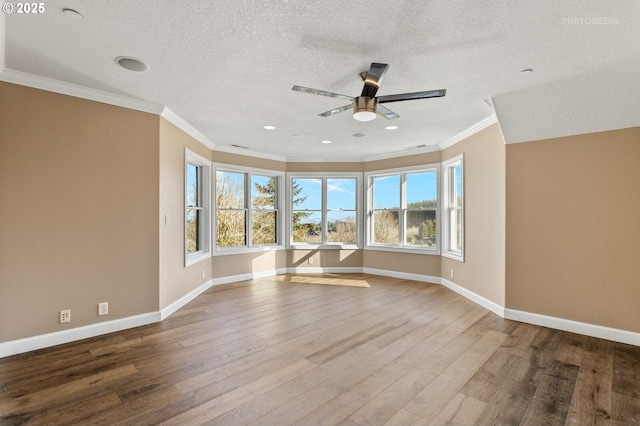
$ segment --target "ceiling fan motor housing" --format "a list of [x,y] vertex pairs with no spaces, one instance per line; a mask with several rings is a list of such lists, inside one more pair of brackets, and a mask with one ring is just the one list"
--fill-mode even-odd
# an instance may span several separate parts
[[364,96],[354,98],[353,104],[353,116],[356,120],[361,121],[370,121],[376,118],[377,110],[377,98],[373,98]]

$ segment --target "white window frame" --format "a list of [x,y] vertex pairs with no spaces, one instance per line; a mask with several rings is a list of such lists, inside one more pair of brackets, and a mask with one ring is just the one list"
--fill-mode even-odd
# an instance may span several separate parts
[[[366,242],[365,249],[372,250],[427,254],[430,255],[440,255],[441,247],[441,213],[440,209],[441,201],[441,167],[440,163],[434,163],[423,165],[372,171],[365,173],[366,191]],[[407,211],[406,194],[406,174],[421,173],[424,172],[435,172],[437,181],[436,183],[437,201],[434,211],[436,212],[436,245],[434,248],[406,245],[405,226],[405,216]],[[400,175],[400,192],[401,190],[399,213],[399,241],[397,245],[385,244],[377,244],[373,242],[373,232],[372,228],[373,224],[373,178],[378,177],[393,176]]]
[[[442,205],[443,236],[442,241],[443,249],[442,256],[459,261],[464,262],[464,253],[465,241],[464,237],[465,221],[465,210],[464,206],[465,202],[464,179],[464,155],[460,154],[447,160],[442,163],[443,171],[443,177],[442,181],[443,187],[442,191],[444,195]],[[458,208],[461,212],[461,250],[452,249],[452,238],[455,236],[453,228],[455,222],[452,218]],[[453,174],[456,167],[460,167],[461,172],[460,176],[461,192],[461,205],[457,206],[455,202],[455,177]]]
[[[184,251],[185,267],[209,258],[211,255],[211,183],[211,161],[192,151],[185,149],[184,174],[184,236]],[[199,169],[198,178],[198,199],[202,201],[198,207],[201,212],[201,222],[199,240],[201,243],[201,249],[193,253],[188,253],[187,246],[187,210],[193,208],[187,206],[188,198],[187,178],[188,170],[188,164],[194,165]]]
[[[246,215],[246,237],[247,244],[243,246],[229,247],[217,247],[216,225],[217,221],[217,202],[213,202],[212,227],[212,240],[214,249],[213,256],[272,251],[275,250],[281,250],[285,248],[284,243],[285,214],[283,193],[284,191],[284,179],[285,173],[281,171],[240,166],[221,163],[214,163],[213,180],[213,188],[214,200],[218,200],[215,193],[217,174],[218,171],[243,174],[245,175],[245,186],[244,191]],[[251,243],[252,239],[252,228],[251,224],[252,214],[251,199],[251,175],[274,177],[277,179],[276,190],[276,209],[277,213],[276,234],[276,244],[260,245],[254,245]]]
[[[363,174],[360,172],[287,172],[286,177],[287,228],[287,249],[361,249],[363,246],[364,235],[362,218],[363,194],[362,186]],[[327,180],[340,178],[351,179],[356,179],[356,212],[355,210],[357,239],[356,244],[331,243],[327,241],[327,212]],[[297,242],[293,243],[293,212],[292,199],[293,179],[321,179],[322,201],[321,208],[322,234],[322,243],[318,244],[313,244]]]

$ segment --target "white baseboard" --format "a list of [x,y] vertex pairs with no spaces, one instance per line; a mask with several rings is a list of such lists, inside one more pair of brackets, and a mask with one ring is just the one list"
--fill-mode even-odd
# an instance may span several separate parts
[[334,273],[364,273],[442,285],[503,318],[614,341],[640,346],[640,333],[521,311],[506,308],[444,278],[426,275],[371,268],[355,267],[295,267],[275,269],[212,279],[172,303],[160,311],[128,317],[22,339],[0,343],[0,358],[21,353],[123,330],[162,321],[213,286],[232,283],[288,273],[309,274]]
[[471,291],[448,280],[444,278],[440,278],[440,283],[451,290],[466,298],[492,312],[504,318],[505,314],[505,308],[502,306]]
[[362,272],[375,275],[391,277],[396,278],[436,284],[441,284],[441,278],[427,275],[410,273],[395,271],[370,268],[364,267],[366,268],[362,268]]
[[337,273],[363,273],[363,267],[292,267],[290,268],[286,268],[286,273],[307,274]]
[[103,322],[31,337],[0,343],[0,358],[26,352],[53,346],[74,341],[141,326],[157,322],[159,322],[161,316],[160,312],[152,312],[114,320]]
[[160,321],[161,321],[167,318],[182,307],[210,288],[214,285],[213,280],[210,280],[180,298],[161,310],[160,313]]
[[632,345],[640,346],[640,333],[592,324],[527,312],[511,309],[505,309],[504,318],[512,320],[580,334]]

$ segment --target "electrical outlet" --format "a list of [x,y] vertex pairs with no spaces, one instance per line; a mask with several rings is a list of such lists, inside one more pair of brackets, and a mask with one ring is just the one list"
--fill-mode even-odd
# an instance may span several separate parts
[[450,277],[453,278],[454,278],[454,271],[452,268],[450,271]]
[[59,321],[61,324],[64,323],[69,323],[71,320],[70,316],[71,314],[71,310],[69,309],[65,310],[61,310],[60,312],[60,316]]
[[308,258],[308,263],[311,264],[315,263],[314,262],[314,259],[311,257]]
[[205,270],[203,270],[202,273],[202,279],[204,280],[206,279]]
[[100,316],[109,314],[108,313],[108,302],[103,302],[98,304],[98,315]]

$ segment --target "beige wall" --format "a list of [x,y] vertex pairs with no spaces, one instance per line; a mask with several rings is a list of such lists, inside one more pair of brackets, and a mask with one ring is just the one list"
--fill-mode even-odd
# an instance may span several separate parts
[[[211,260],[207,258],[197,263],[185,268],[184,257],[184,247],[185,153],[186,148],[206,158],[211,160],[211,150],[204,146],[187,134],[161,117],[159,125],[159,150],[160,166],[159,179],[160,185],[159,216],[156,220],[159,227],[160,248],[159,253],[159,281],[160,309],[164,309],[169,305],[203,284],[212,278]],[[168,224],[164,221],[167,214],[169,219]]]
[[287,164],[287,171],[290,172],[363,172],[363,163],[339,162],[291,162]]
[[215,256],[211,259],[214,278],[221,278],[270,271],[286,267],[286,255],[285,250],[274,250],[263,252],[238,254],[232,255],[223,255]]
[[622,130],[568,137],[507,146],[506,263],[506,303],[508,308],[640,332],[640,269],[640,228],[637,224],[640,210],[640,127]]
[[[158,309],[158,129],[158,116],[6,83],[0,83],[0,219],[0,342],[13,340],[154,311]],[[71,324],[58,324],[61,309],[71,309]],[[109,315],[97,317],[97,303],[109,301]]]
[[425,275],[439,277],[441,269],[440,262],[440,256],[420,254],[392,252],[388,251],[370,250],[364,250],[363,259],[363,267],[383,270]]
[[[313,250],[295,249],[297,250],[287,250],[286,257],[286,265],[290,268],[300,268],[337,267],[347,268],[362,267],[363,261],[363,250],[343,250],[339,249]],[[313,263],[308,263],[311,258]]]
[[248,167],[267,169],[270,170],[285,171],[286,167],[286,163],[278,161],[254,157],[246,156],[213,150],[212,157],[213,161],[219,163],[230,164]]
[[[464,263],[442,256],[442,277],[459,285],[501,306],[505,304],[505,146],[499,126],[495,124],[446,149],[442,153],[443,162],[464,152],[464,163],[465,259]],[[454,270],[454,278],[449,274]]]
[[407,151],[407,156],[367,162],[362,165],[364,172],[372,171],[421,165],[436,163],[441,162],[441,151],[427,153],[411,154]]

